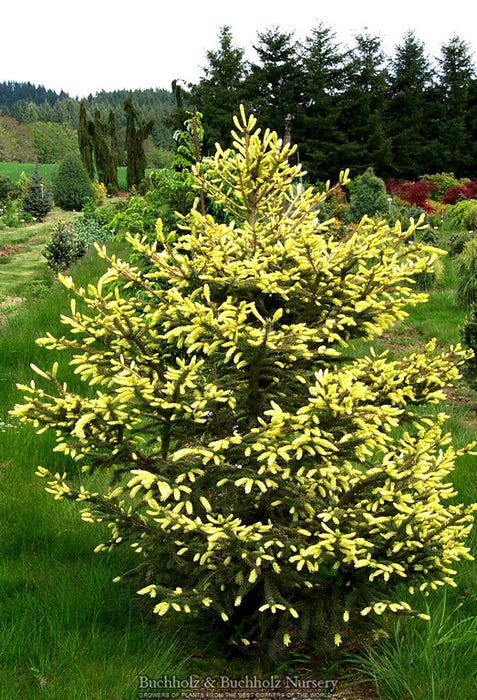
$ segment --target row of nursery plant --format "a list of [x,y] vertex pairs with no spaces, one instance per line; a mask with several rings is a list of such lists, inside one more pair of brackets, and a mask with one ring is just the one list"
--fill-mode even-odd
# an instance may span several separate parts
[[0,231],[36,221],[43,221],[54,205],[69,211],[81,211],[82,207],[90,201],[98,205],[104,203],[106,196],[106,189],[103,184],[90,181],[79,158],[73,155],[67,157],[60,163],[52,186],[46,186],[38,169],[29,177],[23,171],[16,183],[6,176],[0,176]]

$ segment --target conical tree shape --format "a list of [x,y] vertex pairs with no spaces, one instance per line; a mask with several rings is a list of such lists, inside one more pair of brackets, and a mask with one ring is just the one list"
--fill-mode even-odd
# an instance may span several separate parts
[[102,120],[100,111],[96,109],[94,116],[94,156],[98,181],[103,183],[107,188],[109,184],[111,161],[110,151],[107,140],[108,133],[108,127]]
[[82,302],[64,321],[73,335],[37,341],[50,350],[72,348],[74,369],[85,384],[83,393],[73,393],[61,382],[56,362],[50,372],[37,368],[40,385],[23,386],[25,403],[16,407],[14,415],[56,435],[56,450],[66,456],[60,474],[38,469],[55,498],[78,500],[84,521],[109,525],[110,537],[96,548],[100,551],[126,545],[137,553],[138,594],[150,596],[157,615],[211,612],[241,631],[243,644],[275,638],[287,646],[295,635],[330,635],[337,645],[353,620],[386,612],[413,614],[409,603],[401,599],[403,585],[425,591],[453,580],[453,563],[468,554],[465,542],[476,508],[457,505],[450,477],[456,454],[443,427],[445,416],[424,409],[445,398],[444,389],[460,375],[456,366],[467,354],[459,349],[441,353],[433,342],[410,356],[391,361],[385,354],[342,352],[356,338],[371,339],[406,316],[406,306],[424,301],[426,296],[413,291],[412,277],[430,267],[434,251],[414,242],[415,224],[407,232],[364,218],[352,236],[335,240],[318,212],[326,195],[295,187],[302,172],[287,161],[293,150],[269,130],[261,134],[243,111],[235,123],[233,152],[218,149],[214,158],[195,168],[196,185],[230,213],[231,223],[219,223],[195,208],[181,220],[179,232],[166,236],[159,219],[155,244],[129,236],[133,248],[148,260],[146,271],[101,252],[111,265],[95,287],[76,288],[70,277],[62,281]]
[[38,170],[36,169],[31,178],[27,187],[25,195],[23,199],[23,209],[37,220],[42,221],[51,209],[51,197],[49,191],[43,183],[41,176]]

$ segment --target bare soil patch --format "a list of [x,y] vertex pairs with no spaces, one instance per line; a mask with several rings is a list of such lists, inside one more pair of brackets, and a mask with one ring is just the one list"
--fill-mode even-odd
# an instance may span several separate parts
[[0,258],[5,258],[9,257],[13,254],[26,247],[22,244],[16,244],[18,245],[13,245],[11,246],[7,245],[0,248]]
[[6,321],[7,317],[7,312],[10,312],[20,306],[24,301],[24,297],[14,296],[8,296],[0,302],[0,327]]

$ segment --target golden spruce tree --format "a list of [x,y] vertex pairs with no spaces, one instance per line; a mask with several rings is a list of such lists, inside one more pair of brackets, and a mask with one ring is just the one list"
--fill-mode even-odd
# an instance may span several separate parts
[[48,335],[37,342],[54,352],[72,348],[75,369],[85,386],[83,394],[72,393],[57,375],[56,361],[51,370],[35,368],[40,380],[22,388],[26,397],[13,413],[42,430],[56,431],[56,450],[65,454],[65,473],[51,473],[46,464],[37,469],[55,498],[77,500],[85,522],[108,522],[110,536],[97,551],[129,546],[137,555],[138,594],[151,597],[151,606],[158,615],[207,611],[240,628],[244,644],[273,637],[286,645],[296,636],[327,629],[338,644],[352,620],[388,613],[415,614],[411,606],[401,599],[402,586],[425,591],[453,581],[455,561],[469,556],[465,541],[472,524],[474,509],[456,505],[449,477],[458,454],[444,429],[445,416],[431,409],[457,377],[465,355],[458,347],[442,353],[432,341],[420,352],[394,360],[371,349],[362,356],[350,350],[354,339],[372,339],[406,316],[405,307],[424,301],[426,296],[413,290],[413,277],[431,267],[436,251],[415,243],[416,223],[407,231],[365,218],[351,235],[334,239],[332,222],[319,217],[325,195],[300,186],[301,169],[288,161],[294,149],[269,131],[261,132],[243,110],[235,122],[233,151],[217,149],[215,156],[194,168],[195,184],[228,215],[222,224],[196,206],[178,222],[178,232],[166,235],[159,219],[155,242],[128,237],[132,247],[148,264],[134,266],[97,249],[110,265],[95,287],[77,288],[70,276],[61,279],[73,296],[64,338]]

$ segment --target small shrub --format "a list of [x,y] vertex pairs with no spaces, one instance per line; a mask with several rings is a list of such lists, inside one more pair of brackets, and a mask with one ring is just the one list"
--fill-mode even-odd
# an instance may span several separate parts
[[116,214],[111,222],[112,227],[116,233],[125,232],[136,234],[145,235],[152,240],[155,235],[155,228],[157,219],[164,213],[166,208],[161,192],[156,189],[151,189],[142,197],[138,195],[134,195],[129,198],[126,208]]
[[435,187],[431,181],[421,181],[415,182],[407,181],[400,184],[395,184],[392,190],[392,194],[398,197],[405,202],[426,212],[432,212],[428,199],[429,195]]
[[472,237],[465,245],[462,252],[458,258],[456,298],[457,303],[467,306],[477,303],[477,238]]
[[432,183],[433,187],[432,190],[433,198],[439,202],[442,202],[447,190],[455,186],[461,185],[462,181],[456,178],[453,172],[444,172],[431,175],[423,175],[420,180]]
[[69,155],[60,163],[54,183],[54,198],[56,205],[66,210],[80,211],[88,198],[94,199],[95,195],[93,187],[83,163],[78,155]]
[[467,230],[463,232],[455,233],[449,238],[448,245],[448,249],[449,257],[455,257],[461,254],[463,250],[466,243],[471,240],[472,236]]
[[103,183],[93,182],[92,184],[94,192],[94,199],[96,206],[101,206],[106,201],[107,193],[107,188]]
[[22,209],[19,200],[14,200],[8,197],[0,208],[1,221],[4,227],[11,228],[20,226],[24,218]]
[[81,239],[77,235],[72,224],[59,221],[53,230],[51,240],[45,248],[42,254],[46,259],[49,267],[56,273],[66,271],[76,262],[85,255],[87,248],[86,243]]
[[477,199],[477,180],[472,180],[465,183],[454,186],[447,190],[443,198],[443,203],[448,204],[456,204],[462,200]]
[[23,205],[24,211],[29,213],[34,218],[39,221],[42,221],[51,209],[51,197],[49,192],[43,182],[38,170],[35,170],[28,185],[23,201]]
[[458,228],[465,228],[469,230],[477,230],[477,199],[471,199],[469,200],[461,200],[451,207],[448,208],[448,215],[452,223],[452,225]]
[[93,218],[82,218],[76,220],[73,225],[73,235],[77,237],[81,242],[82,240],[87,248],[96,243],[101,244],[111,239],[111,233],[105,229]]
[[[428,224],[431,230],[435,230],[439,229],[439,228],[442,223],[442,216],[437,213],[432,212],[434,213],[428,213],[426,216],[426,221]],[[437,233],[436,235],[436,240],[437,238]]]
[[117,214],[124,210],[127,205],[126,200],[113,202],[97,208],[95,207],[93,211],[89,212],[86,218],[92,219],[104,228],[110,232],[114,230],[112,223]]
[[396,197],[393,200],[389,208],[389,214],[387,218],[391,225],[395,225],[398,221],[400,223],[403,229],[405,229],[412,225],[412,222],[417,222],[426,212],[416,206],[412,206]]
[[27,191],[29,185],[32,179],[28,177],[24,171],[22,171],[19,177],[18,182],[18,186],[21,192],[21,196],[23,196],[24,197]]
[[372,168],[368,168],[364,174],[356,178],[350,185],[350,201],[347,213],[347,220],[358,222],[365,216],[371,217],[377,215],[382,215],[387,216],[388,212],[388,201],[384,181],[375,175]]
[[0,203],[5,203],[9,199],[15,199],[20,195],[21,191],[18,185],[12,181],[9,177],[0,175]]

